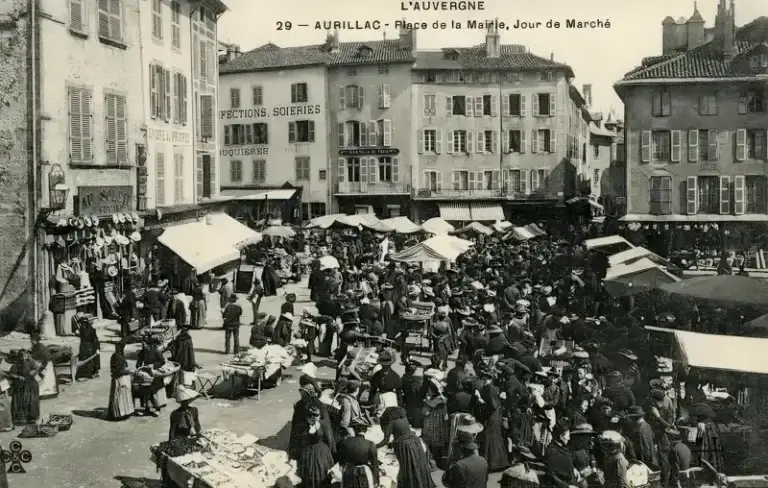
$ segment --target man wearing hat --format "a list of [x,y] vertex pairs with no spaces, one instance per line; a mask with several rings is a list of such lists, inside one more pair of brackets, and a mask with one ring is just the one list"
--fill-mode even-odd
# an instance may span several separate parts
[[379,484],[379,466],[378,453],[375,444],[364,437],[369,424],[361,415],[349,424],[353,434],[342,439],[337,446],[337,455],[341,471],[341,486],[377,488]]
[[222,311],[223,322],[223,326],[225,333],[225,354],[230,354],[230,345],[233,340],[234,342],[234,352],[235,354],[239,353],[239,348],[240,344],[239,333],[240,322],[243,311],[241,307],[237,303],[237,297],[234,293],[228,296],[228,302]]
[[391,368],[395,361],[395,353],[390,349],[385,349],[379,354],[378,363],[382,366],[380,370],[373,374],[370,380],[370,387],[368,400],[371,405],[378,405],[378,411],[381,412],[387,407],[392,406],[402,405],[401,377]]
[[629,463],[624,453],[624,438],[622,434],[616,431],[605,431],[599,436],[598,441],[600,448],[603,453],[603,461],[602,466],[605,478],[604,482],[604,486],[608,486],[627,487],[632,486],[628,478]]
[[488,464],[486,460],[477,453],[478,447],[473,433],[460,429],[457,433],[456,439],[460,452],[460,460],[452,464],[443,475],[442,480],[443,485],[447,488],[486,488],[488,481]]
[[612,371],[607,377],[608,386],[602,391],[602,396],[612,401],[616,411],[624,411],[636,404],[636,400],[632,390],[625,386],[622,374],[618,371]]
[[274,344],[284,347],[291,341],[294,317],[291,312],[283,312],[280,316],[274,330],[272,340]]
[[633,445],[637,460],[647,464],[658,465],[658,458],[655,446],[655,440],[652,427],[645,421],[645,412],[641,406],[637,405],[633,405],[627,409],[626,414],[628,421],[632,424],[630,429],[628,429],[627,436]]
[[682,441],[681,434],[673,425],[672,427],[665,429],[665,433],[670,443],[670,448],[668,454],[668,461],[670,473],[668,486],[675,488],[680,488],[682,479],[689,476],[688,471],[691,467],[692,455],[690,448]]
[[552,441],[546,449],[545,458],[546,470],[547,476],[551,479],[553,486],[564,487],[568,487],[575,486],[577,482],[574,470],[574,465],[572,453],[569,446],[570,438],[570,430],[567,423],[563,418],[556,422],[552,431]]
[[459,338],[460,350],[460,354],[464,355],[470,358],[474,357],[475,353],[478,351],[484,351],[488,341],[479,323],[474,318],[467,318],[463,323],[464,329]]
[[669,463],[671,444],[666,432],[669,428],[674,428],[676,417],[676,411],[673,400],[667,395],[665,386],[663,380],[657,378],[650,381],[650,394],[648,418],[648,422],[652,427],[658,450],[658,458],[662,476],[662,482],[666,487],[670,474],[670,468]]

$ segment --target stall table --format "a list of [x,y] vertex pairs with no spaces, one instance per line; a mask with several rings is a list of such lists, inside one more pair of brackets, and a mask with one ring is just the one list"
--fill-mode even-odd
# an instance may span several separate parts
[[[230,399],[234,399],[243,391],[255,391],[257,394],[257,399],[260,400],[261,391],[263,382],[266,378],[266,366],[241,365],[230,363],[224,363],[219,366],[221,366],[224,379],[229,379],[230,383]],[[237,388],[237,378],[242,378],[241,388]],[[256,388],[251,388],[254,381],[256,384]]]

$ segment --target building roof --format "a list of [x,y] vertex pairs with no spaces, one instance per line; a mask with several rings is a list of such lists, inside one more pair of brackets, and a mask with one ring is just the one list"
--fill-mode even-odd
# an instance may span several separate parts
[[592,135],[608,137],[612,138],[617,136],[616,132],[609,130],[603,126],[598,127],[595,123],[590,123],[589,126],[590,132]]
[[[573,76],[573,71],[569,65],[555,61],[527,52],[525,46],[510,44],[501,46],[500,56],[496,58],[490,58],[486,56],[486,49],[484,44],[471,47],[461,47],[445,48],[440,51],[421,51],[417,53],[416,61],[413,70],[446,70],[461,69],[465,70],[498,69],[557,69],[566,70],[569,76]],[[446,56],[447,52],[453,56]]]
[[397,63],[407,62],[412,63],[415,59],[411,50],[401,48],[399,39],[392,39],[390,40],[385,40],[358,42],[349,42],[339,43],[339,48],[337,52],[327,53],[327,64],[331,66],[364,64],[374,64]]
[[219,70],[220,74],[245,72],[291,68],[296,67],[323,66],[326,61],[326,53],[321,50],[322,45],[301,46],[281,48],[271,42],[252,50],[244,53],[220,66]]

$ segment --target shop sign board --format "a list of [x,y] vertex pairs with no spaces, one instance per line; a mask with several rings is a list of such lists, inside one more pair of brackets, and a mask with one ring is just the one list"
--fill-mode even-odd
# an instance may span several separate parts
[[396,148],[361,148],[357,149],[339,149],[339,156],[391,156],[398,155],[400,151]]
[[135,210],[134,205],[134,190],[132,186],[128,185],[124,186],[82,186],[78,187],[78,193],[76,197],[78,213],[81,215],[104,215],[118,213],[131,212]]

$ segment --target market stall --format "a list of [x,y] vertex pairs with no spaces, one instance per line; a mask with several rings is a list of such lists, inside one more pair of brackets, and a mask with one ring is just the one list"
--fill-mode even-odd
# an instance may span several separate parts
[[474,245],[471,241],[445,235],[439,235],[426,240],[391,256],[391,260],[407,262],[444,261],[452,262]]
[[425,232],[438,236],[449,234],[451,232],[455,231],[455,227],[439,217],[435,217],[428,220],[421,225],[421,229]]
[[478,235],[490,236],[495,232],[490,228],[477,222],[472,222],[466,226],[456,230],[450,233],[456,235]]
[[380,222],[386,226],[394,230],[394,232],[401,234],[410,234],[420,232],[422,231],[421,227],[411,221],[411,220],[404,216],[382,219]]
[[[297,352],[291,344],[284,348],[273,343],[262,348],[252,348],[237,354],[221,365],[223,378],[230,381],[230,397],[234,398],[244,391],[255,391],[259,400],[263,382],[269,380],[279,384],[281,380],[283,370],[292,365],[297,356]],[[237,379],[241,380],[238,385]]]
[[619,252],[634,248],[635,246],[621,236],[615,235],[603,237],[583,241],[587,251],[592,251],[606,253],[609,255],[614,255]]
[[607,271],[604,281],[604,285],[607,291],[614,297],[625,296],[630,296],[656,289],[666,284],[674,284],[681,280],[647,258],[642,258],[627,264],[620,264],[610,267]]
[[239,436],[233,432],[221,429],[204,430],[199,436],[158,443],[150,447],[151,459],[163,472],[163,478],[172,482],[181,487],[193,486],[197,488],[262,488],[273,486],[276,480],[283,476],[288,476],[295,485],[301,481],[296,472],[296,463],[288,460],[288,454],[283,451],[271,449],[258,444],[258,438],[249,434]]

